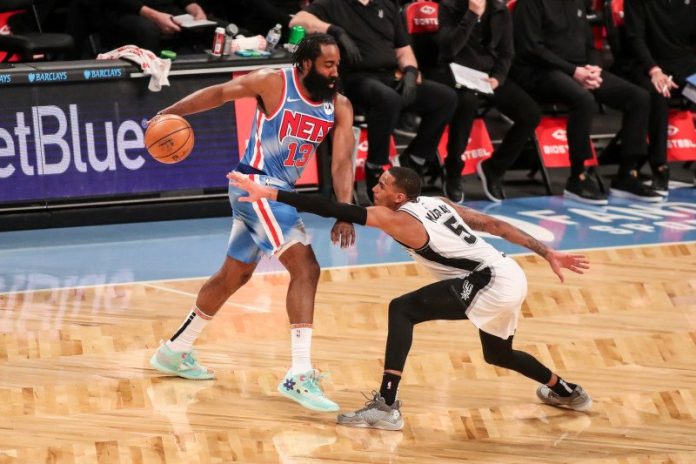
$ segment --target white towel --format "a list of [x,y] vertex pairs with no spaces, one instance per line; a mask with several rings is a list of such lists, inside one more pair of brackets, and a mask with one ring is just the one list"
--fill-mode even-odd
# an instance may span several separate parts
[[171,66],[171,59],[159,59],[154,53],[146,49],[140,48],[134,45],[124,45],[114,50],[98,55],[96,59],[124,59],[139,65],[144,74],[151,76],[148,87],[150,91],[156,92],[161,90],[162,86],[170,86],[168,76]]

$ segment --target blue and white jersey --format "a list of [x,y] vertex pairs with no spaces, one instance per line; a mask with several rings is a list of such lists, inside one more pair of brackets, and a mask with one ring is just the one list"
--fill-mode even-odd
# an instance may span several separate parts
[[328,134],[334,124],[334,102],[314,102],[300,92],[297,68],[282,69],[283,81],[283,94],[282,103],[274,113],[266,116],[260,108],[256,110],[249,141],[240,164],[246,164],[257,170],[261,171],[270,177],[281,180],[294,187],[304,168],[315,152],[317,147]]

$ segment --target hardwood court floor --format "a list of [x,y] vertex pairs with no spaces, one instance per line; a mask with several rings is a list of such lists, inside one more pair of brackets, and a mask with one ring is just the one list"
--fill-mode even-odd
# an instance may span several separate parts
[[[217,370],[218,380],[198,382],[160,376],[146,362],[153,351],[179,324],[202,281],[176,281],[0,295],[0,463],[217,463],[242,462],[325,463],[446,463],[463,461],[501,463],[695,463],[696,455],[696,243],[591,251],[592,270],[584,276],[569,275],[562,286],[540,258],[519,257],[531,284],[515,346],[530,352],[571,380],[580,383],[594,396],[594,409],[588,414],[553,409],[535,401],[535,384],[518,374],[484,364],[476,332],[468,322],[429,322],[418,327],[400,392],[406,424],[402,433],[336,427],[334,414],[312,412],[280,397],[274,389],[289,364],[289,344],[284,303],[286,275],[257,276],[231,300],[204,333],[198,345],[201,360]],[[316,365],[332,374],[324,389],[346,410],[362,406],[360,393],[379,386],[386,330],[386,307],[390,298],[432,281],[422,268],[409,264],[323,271],[317,302],[313,356]]]

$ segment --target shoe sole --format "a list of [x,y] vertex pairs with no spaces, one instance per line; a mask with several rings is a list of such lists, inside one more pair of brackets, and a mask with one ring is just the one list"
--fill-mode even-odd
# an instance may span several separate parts
[[392,131],[396,134],[403,136],[414,138],[417,136],[417,132],[406,130],[400,128],[396,128]]
[[608,205],[608,199],[597,200],[587,199],[580,196],[567,190],[564,190],[563,195],[565,198],[573,200],[582,203],[594,205]]
[[319,412],[335,412],[340,409],[338,405],[329,409],[327,408],[323,408],[314,405],[305,400],[303,397],[297,397],[292,395],[288,393],[282,388],[282,384],[277,386],[277,391],[283,396],[296,402],[302,406],[308,409]]
[[492,195],[487,188],[487,180],[482,167],[482,162],[479,162],[476,167],[476,170],[482,183],[482,186],[484,193],[489,200],[498,203],[502,202],[502,200]]
[[627,199],[645,202],[652,203],[658,203],[664,201],[664,197],[661,195],[651,197],[647,197],[641,196],[624,191],[611,188],[610,191],[611,196],[619,198]]
[[573,410],[582,412],[587,411],[592,408],[593,401],[591,397],[585,393],[586,397],[585,401],[579,405],[573,406],[573,405],[556,402],[546,397],[540,393],[541,387],[537,389],[536,394],[537,398],[544,404],[551,406],[560,408]]
[[570,405],[566,404],[549,402],[542,398],[539,398],[544,404],[555,407],[572,410],[581,412],[585,412],[591,409],[593,404],[593,400],[589,397],[588,397],[587,401],[577,406]]
[[161,372],[179,377],[186,379],[193,380],[211,380],[215,379],[215,375],[213,374],[209,377],[199,377],[189,376],[184,373],[186,372],[180,372],[166,367],[159,363],[156,357],[156,352],[150,359],[150,365],[155,369]]
[[392,431],[400,431],[403,427],[403,419],[396,424],[392,424],[384,421],[379,421],[374,424],[370,424],[363,422],[357,423],[342,423],[337,421],[337,425],[356,428],[367,428],[383,430]]
[[651,188],[657,193],[663,197],[667,197],[669,194],[669,188],[665,189],[659,189],[659,190],[653,187],[652,186],[652,182],[650,181],[645,181],[647,182],[643,182],[643,185],[649,186]]

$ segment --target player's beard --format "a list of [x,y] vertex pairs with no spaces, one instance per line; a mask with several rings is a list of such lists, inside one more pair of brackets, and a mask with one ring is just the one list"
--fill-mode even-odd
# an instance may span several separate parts
[[330,77],[326,77],[316,72],[315,67],[312,65],[307,74],[303,80],[303,84],[309,93],[311,98],[316,101],[331,101],[334,97],[336,93],[336,78]]

